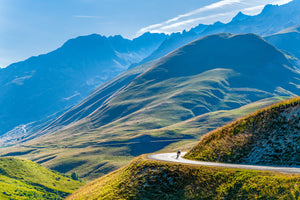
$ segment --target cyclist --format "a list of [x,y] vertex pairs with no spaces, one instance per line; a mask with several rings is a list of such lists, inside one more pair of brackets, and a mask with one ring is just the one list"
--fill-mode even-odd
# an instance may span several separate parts
[[177,155],[176,159],[178,159],[181,153],[181,151],[179,150],[177,151]]

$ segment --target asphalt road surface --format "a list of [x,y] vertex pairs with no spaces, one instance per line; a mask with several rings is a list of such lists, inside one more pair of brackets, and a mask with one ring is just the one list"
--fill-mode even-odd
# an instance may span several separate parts
[[300,166],[299,168],[293,167],[282,167],[268,166],[248,165],[237,164],[219,163],[210,162],[198,161],[189,160],[182,158],[186,153],[187,152],[183,152],[180,157],[176,160],[176,153],[168,153],[156,154],[148,155],[148,158],[153,160],[164,161],[179,163],[188,164],[198,165],[207,166],[223,167],[228,168],[247,169],[254,170],[273,171],[285,173],[296,174],[300,174]]

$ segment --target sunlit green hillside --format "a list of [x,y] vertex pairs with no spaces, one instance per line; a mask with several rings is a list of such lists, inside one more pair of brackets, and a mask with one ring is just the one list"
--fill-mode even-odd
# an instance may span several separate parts
[[66,199],[71,200],[104,199],[130,199],[134,200],[145,199],[157,200],[166,199],[174,199],[178,200],[191,199],[230,199],[234,200],[245,199],[259,199],[263,200],[286,199],[299,199],[300,195],[300,175],[291,175],[269,172],[209,167],[153,161],[148,160],[143,157],[139,157],[125,167],[108,175],[94,181],[83,187]]
[[184,156],[188,159],[225,162],[255,164],[293,166],[299,166],[300,164],[299,148],[300,134],[300,97],[287,100],[255,112],[230,124],[209,133],[202,137],[201,141],[189,152]]
[[59,174],[57,172],[51,171],[31,161],[16,158],[8,157],[6,158],[0,158],[0,199],[62,199],[66,196],[70,194],[85,183],[78,181],[74,180],[70,177]]

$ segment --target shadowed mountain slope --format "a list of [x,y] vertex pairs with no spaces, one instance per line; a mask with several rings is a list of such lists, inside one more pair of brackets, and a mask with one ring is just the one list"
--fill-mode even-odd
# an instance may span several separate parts
[[291,53],[299,59],[300,57],[300,47],[299,49],[300,43],[300,26],[298,25],[287,29],[285,29],[275,34],[268,36],[265,37],[266,40],[275,46],[280,49],[288,52]]
[[164,34],[154,34],[147,33],[133,40],[129,40],[125,39],[120,36],[106,37],[95,34],[87,36],[82,36],[68,41],[61,47],[54,51],[44,55],[33,57],[21,62],[15,63],[5,68],[0,70],[0,135],[14,128],[15,126],[41,119],[56,112],[61,111],[77,103],[84,98],[98,86],[114,77],[127,69],[130,64],[140,61],[154,51],[158,46],[166,37]]
[[[291,96],[299,94],[298,84],[299,80],[298,66],[280,51],[257,35],[249,34],[236,35],[230,34],[218,34],[205,37],[195,41],[173,52],[148,66],[139,66],[128,71],[96,91],[80,104],[66,112],[44,130],[37,133],[38,137],[24,144],[16,151],[23,156],[38,161],[54,169],[61,169],[67,162],[70,168],[66,171],[79,170],[81,175],[89,178],[100,173],[106,173],[108,168],[113,169],[127,162],[131,157],[164,149],[175,145],[194,142],[207,130],[232,120],[244,113],[249,113],[250,107],[238,110],[241,106],[264,99],[269,102],[276,101],[278,96]],[[40,154],[49,158],[43,163]],[[251,107],[258,107],[265,103],[260,102]],[[15,148],[4,151],[15,152]],[[205,120],[211,117],[210,124]],[[192,131],[187,131],[185,127],[189,127]],[[120,158],[122,162],[115,161]],[[201,129],[202,125],[207,128]],[[33,151],[27,153],[28,149]]]
[[299,155],[300,151],[299,145],[300,139],[300,97],[294,99],[288,100],[261,110],[255,112],[246,117],[240,119],[232,123],[203,136],[199,144],[189,151],[185,156],[185,158],[190,159],[210,161],[241,163],[252,164],[259,164],[281,166],[300,166],[300,159]]
[[176,32],[178,33],[172,33],[169,37],[164,40],[160,46],[147,57],[140,62],[141,63],[136,63],[130,66],[130,68],[132,68],[141,64],[154,60],[158,59],[162,57],[176,49],[187,44],[188,43],[199,38],[200,36],[196,33],[193,31],[188,31],[188,32],[184,30],[182,33]]
[[[102,85],[92,93],[80,103],[69,110],[52,122],[44,127],[41,128],[42,131],[35,131],[39,134],[47,133],[52,132],[59,128],[59,127],[71,124],[86,117],[91,114],[102,105],[109,101],[113,96],[117,94],[122,90],[133,80],[139,75],[145,71],[155,63],[155,61],[150,62],[130,70],[118,76],[112,80]],[[26,135],[25,140],[29,140],[38,136],[33,130],[33,133]]]

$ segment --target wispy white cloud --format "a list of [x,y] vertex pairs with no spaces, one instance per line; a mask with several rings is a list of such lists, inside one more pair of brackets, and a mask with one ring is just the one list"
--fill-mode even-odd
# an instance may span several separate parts
[[232,4],[236,3],[240,3],[240,0],[222,0],[222,1],[208,5],[203,7],[190,12],[182,15],[180,15],[176,17],[165,22],[166,23],[176,22],[177,21],[183,18],[198,14],[199,13],[223,7],[223,6]]
[[[261,12],[261,10],[265,7],[265,3],[264,5],[262,1],[262,4],[260,5],[255,6],[243,9],[244,10],[240,10],[244,13],[250,15],[254,15],[260,12]],[[274,1],[270,2],[271,4],[276,5],[282,5],[290,2],[293,0],[272,0]]]
[[264,5],[258,5],[260,6],[256,6],[243,9],[242,12],[246,14],[251,15],[258,13],[266,6]]
[[277,4],[278,5],[282,5],[290,2],[294,0],[278,0],[273,3],[275,6]]
[[[10,61],[14,58],[8,58],[4,56],[1,56],[0,59],[0,69],[3,68],[7,67],[7,66],[13,62]],[[0,55],[6,55],[3,53],[1,53],[1,52],[5,52],[5,50],[1,50],[0,48],[0,51],[1,54]]]
[[83,18],[92,19],[96,19],[103,18],[101,16],[97,16],[85,15],[75,15],[72,17],[79,18]]
[[[208,5],[192,11],[181,15],[179,15],[171,19],[164,22],[148,26],[139,30],[137,34],[141,34],[145,32],[164,32],[163,30],[164,30],[168,29],[165,27],[169,27],[171,28],[173,24],[177,24],[183,25],[184,21],[185,22],[188,24],[192,22],[186,19],[186,18],[195,16],[195,15],[199,14],[216,9],[223,7],[227,5],[238,3],[240,3],[241,0],[223,0],[209,5]],[[179,22],[177,22],[181,20],[183,21]],[[174,25],[175,28],[176,25]],[[198,20],[193,20],[196,21]]]
[[205,20],[213,19],[226,16],[232,13],[233,12],[228,12],[224,13],[221,13],[213,15],[211,15],[203,17],[193,18],[195,19],[190,19],[179,22],[164,26],[160,28],[162,31],[166,31],[168,33],[172,33],[168,30],[171,30],[179,28],[182,30],[186,28],[188,26],[198,24],[198,22]]
[[266,4],[276,4],[280,5],[288,3],[293,0],[243,0],[221,0],[221,1],[205,6],[184,14],[179,15],[175,17],[160,23],[151,25],[143,28],[138,31],[137,35],[143,34],[145,32],[167,33],[178,32],[183,30],[188,29],[201,23],[206,24],[210,24],[218,21],[225,22],[229,22],[240,10],[246,14],[253,15],[260,13],[263,8]]

